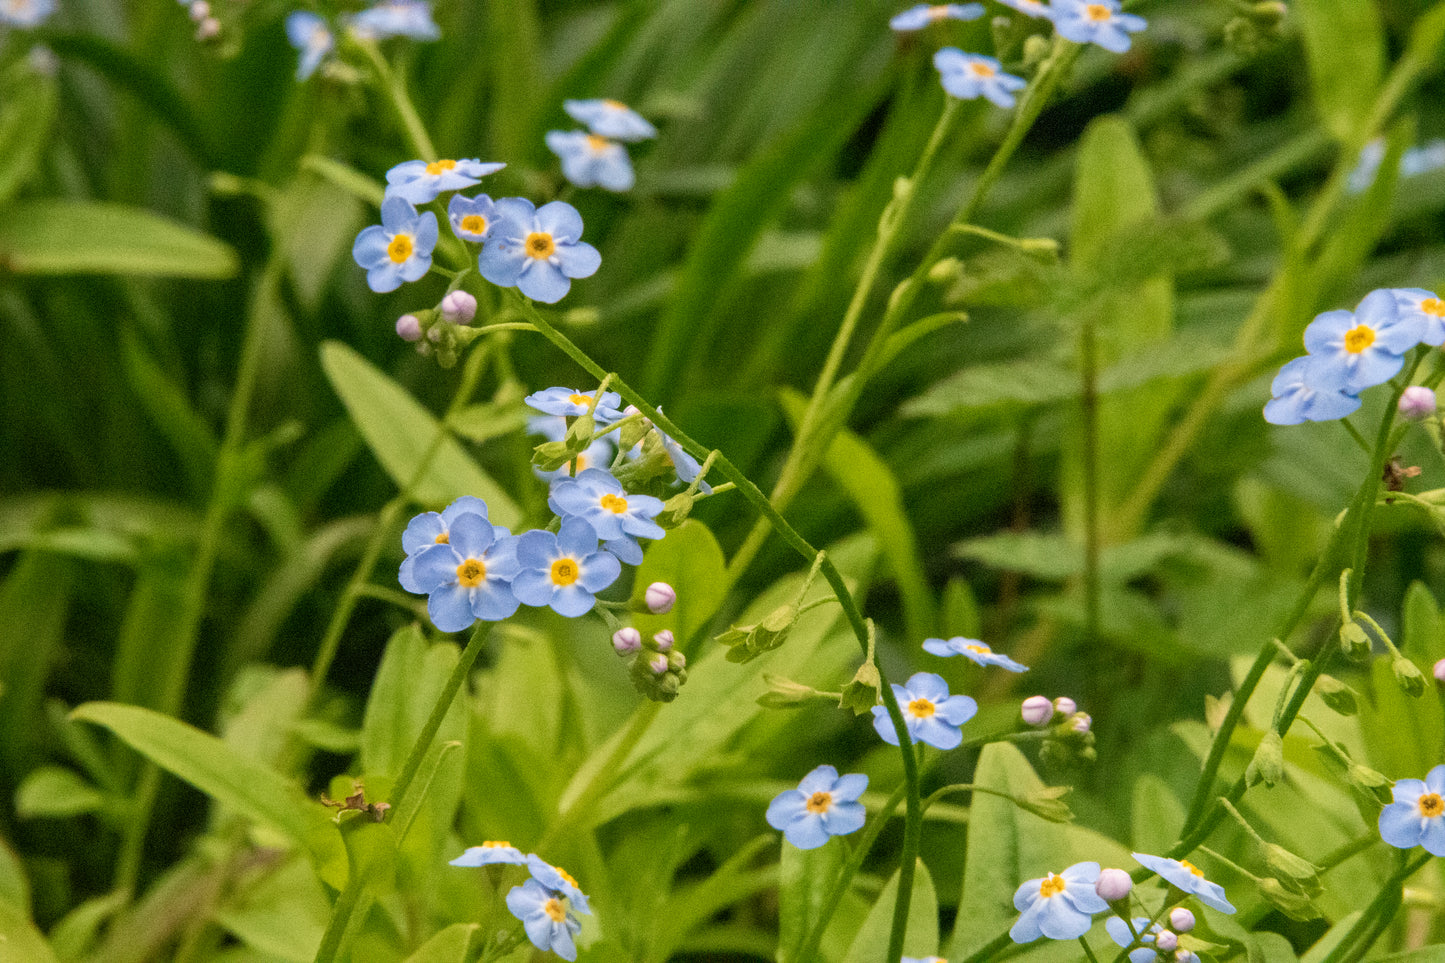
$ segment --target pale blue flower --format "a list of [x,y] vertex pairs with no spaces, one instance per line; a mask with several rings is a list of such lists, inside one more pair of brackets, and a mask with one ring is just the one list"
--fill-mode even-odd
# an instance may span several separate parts
[[572,477],[559,477],[552,486],[547,505],[560,517],[580,517],[590,523],[606,549],[628,564],[640,565],[644,556],[636,538],[661,539],[666,533],[654,520],[665,504],[655,497],[627,493],[619,481],[603,468],[589,468]]
[[1232,914],[1237,910],[1228,901],[1222,886],[1207,880],[1200,869],[1187,861],[1136,853],[1132,856],[1142,865],[1154,872],[1167,882],[1188,894],[1195,896],[1207,905],[1221,912]]
[[1142,945],[1129,951],[1128,956],[1129,963],[1155,963],[1163,958],[1175,963],[1199,963],[1198,956],[1187,950],[1178,950],[1171,952],[1155,948],[1159,935],[1166,931],[1160,923],[1150,923],[1149,919],[1141,917],[1132,918],[1133,932],[1121,917],[1111,916],[1105,920],[1105,929],[1119,947],[1127,947],[1134,944],[1134,931],[1140,934],[1139,941]]
[[528,859],[519,849],[504,841],[487,841],[479,846],[468,847],[461,856],[449,861],[449,865],[460,867],[477,867],[496,864],[526,865]]
[[1445,301],[1432,292],[1422,289],[1391,289],[1397,311],[1402,319],[1416,318],[1423,324],[1423,332],[1420,337],[1422,343],[1432,346],[1439,346],[1445,343]]
[[961,655],[982,666],[997,666],[1012,672],[1020,673],[1028,671],[1027,667],[1002,654],[993,652],[988,645],[978,640],[961,637],[954,637],[949,639],[929,638],[922,643],[922,647],[925,651],[937,656],[946,657]]
[[460,194],[453,194],[448,204],[448,218],[456,236],[465,241],[474,242],[482,242],[488,237],[496,218],[495,205],[491,198],[483,194],[470,199]]
[[549,131],[545,138],[548,148],[559,157],[564,177],[575,186],[582,187],[600,186],[610,191],[619,192],[629,190],[635,182],[634,172],[626,149],[619,143],[598,135],[579,131]]
[[[528,395],[522,400],[529,406],[548,415],[575,417],[587,414],[596,392],[587,393],[564,387],[551,387]],[[595,421],[600,427],[610,425],[622,417],[620,394],[606,390],[591,411]],[[546,428],[539,426],[536,430],[546,433]]]
[[[424,512],[414,517],[403,532],[402,545],[407,557],[402,563],[399,573],[399,582],[405,590],[418,594],[427,594],[430,590],[418,584],[413,570],[416,558],[423,550],[437,544],[447,544],[450,540],[450,527],[460,515],[471,514],[479,516],[483,521],[488,521],[488,508],[482,499],[472,496],[462,496],[454,501],[441,512]],[[506,527],[492,525],[494,538],[501,539],[511,534]]]
[[856,801],[867,787],[869,777],[859,774],[840,775],[832,765],[821,765],[804,777],[796,789],[785,790],[772,800],[766,814],[768,824],[784,833],[785,839],[799,849],[814,849],[826,843],[829,837],[852,833],[864,825],[866,814],[864,806]]
[[481,178],[501,170],[507,165],[500,163],[485,163],[477,159],[458,160],[444,159],[431,162],[419,160],[406,161],[391,168],[386,174],[387,186],[385,195],[403,197],[416,205],[428,203],[443,192],[463,189],[478,184]]
[[[653,427],[669,461],[681,482],[690,485],[701,474],[701,464],[676,441],[659,429]],[[711,494],[711,486],[704,481],[699,484],[698,490],[706,494]]]
[[582,100],[570,99],[563,102],[564,110],[575,120],[588,126],[592,133],[605,137],[630,142],[653,138],[658,134],[656,128],[638,113],[619,101],[607,99],[594,99]]
[[1074,940],[1086,934],[1092,925],[1092,914],[1107,911],[1108,905],[1095,891],[1095,884],[1102,870],[1097,862],[1082,862],[1070,866],[1061,873],[1027,881],[1018,888],[1014,895],[1014,906],[1022,913],[1009,932],[1015,943],[1029,943],[1043,936],[1058,940]]
[[1001,4],[1031,17],[1052,20],[1054,16],[1053,10],[1045,3],[1040,0],[996,0]]
[[966,53],[954,47],[945,47],[934,53],[934,63],[939,72],[942,85],[950,95],[960,99],[975,99],[982,96],[1001,108],[1012,108],[1016,102],[1012,92],[1026,87],[1027,83],[1021,78],[1002,72],[999,62],[994,58]]
[[568,899],[570,906],[587,915],[592,915],[587,896],[582,892],[578,883],[571,875],[561,868],[547,862],[535,854],[529,854],[526,859],[526,863],[533,878],[549,890],[559,893]]
[[915,31],[946,19],[965,21],[977,19],[984,15],[984,8],[980,3],[930,5],[925,3],[916,5],[892,17],[889,22],[889,27],[895,31]]
[[568,617],[577,617],[591,610],[595,603],[595,593],[612,584],[621,572],[620,562],[612,553],[598,550],[597,534],[588,522],[580,518],[563,519],[558,534],[536,529],[522,534],[517,542],[517,557],[521,570],[512,580],[511,591],[522,602],[530,606],[549,606],[559,614]]
[[285,27],[289,43],[300,52],[296,80],[303,81],[313,74],[323,60],[334,48],[334,37],[325,19],[312,12],[297,10],[286,16]]
[[448,542],[425,548],[416,555],[411,572],[412,582],[428,595],[428,612],[435,627],[444,632],[462,631],[476,620],[499,621],[512,615],[520,604],[510,585],[520,570],[517,554],[519,539],[511,536],[497,538],[493,526],[482,516],[470,512],[457,516],[450,526]]
[[[923,742],[945,750],[957,747],[962,741],[960,727],[977,713],[977,703],[972,698],[962,695],[950,695],[945,680],[937,674],[921,672],[910,677],[905,685],[892,684],[892,690],[901,710],[911,742]],[[883,740],[891,745],[898,745],[898,736],[885,707],[880,705],[872,708],[875,729]]]
[[580,922],[570,910],[565,897],[547,888],[535,879],[529,879],[521,885],[512,888],[507,894],[506,903],[509,911],[522,922],[528,938],[536,948],[544,952],[553,952],[570,963],[578,958],[574,938],[581,928]]
[[29,29],[37,26],[54,14],[56,7],[54,0],[0,0],[0,24]]
[[380,40],[395,36],[403,36],[422,41],[433,41],[439,39],[441,35],[439,28],[432,19],[431,6],[428,0],[385,0],[356,15],[349,20],[352,31],[365,38]]
[[435,214],[429,211],[418,214],[412,203],[401,197],[391,197],[384,199],[381,208],[382,225],[366,227],[358,235],[353,246],[353,259],[367,271],[367,283],[373,292],[382,293],[394,290],[403,283],[418,280],[430,270],[433,250],[438,238],[438,226]]
[[1383,841],[1396,848],[1409,849],[1419,845],[1434,856],[1445,856],[1445,765],[1439,765],[1430,770],[1425,779],[1402,779],[1395,782],[1392,788],[1393,801],[1382,809],[1378,824]]
[[544,303],[555,303],[568,293],[572,279],[589,277],[600,267],[600,253],[591,245],[580,241],[584,222],[574,207],[557,200],[538,208],[524,198],[504,198],[496,202],[498,220],[479,257],[479,271],[485,279],[502,287],[516,286],[525,296]]
[[1294,425],[1309,421],[1328,421],[1348,416],[1361,406],[1360,399],[1339,389],[1339,378],[1324,384],[1317,384],[1316,363],[1314,356],[1307,355],[1288,362],[1277,375],[1271,385],[1272,399],[1264,406],[1264,417],[1267,422],[1278,425]]
[[1399,312],[1393,292],[1384,289],[1370,292],[1353,312],[1337,310],[1319,314],[1304,331],[1304,345],[1315,361],[1308,375],[1321,389],[1334,388],[1351,395],[1388,380],[1403,367],[1403,355],[1418,344],[1426,332],[1427,324],[1424,315]]
[[1144,30],[1148,23],[1137,15],[1121,13],[1119,0],[1055,0],[1052,6],[1057,33],[1075,43],[1093,43],[1115,53],[1124,53],[1131,45],[1129,34]]

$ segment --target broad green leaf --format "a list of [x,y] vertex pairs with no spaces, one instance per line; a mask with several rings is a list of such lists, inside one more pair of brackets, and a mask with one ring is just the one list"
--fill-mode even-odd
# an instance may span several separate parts
[[57,958],[52,948],[23,910],[6,902],[0,901],[0,963],[56,963]]
[[[1082,548],[1061,534],[1038,532],[1003,532],[964,541],[952,547],[955,554],[1002,570],[1019,572],[1041,580],[1061,581],[1082,573],[1084,561]],[[1108,547],[1100,554],[1100,577],[1107,582],[1123,583],[1147,573],[1166,559],[1197,555],[1202,551],[1201,541],[1192,537],[1161,534],[1149,534],[1122,544]]]
[[1147,853],[1164,853],[1179,837],[1186,814],[1186,809],[1164,780],[1151,773],[1145,772],[1137,776],[1133,789],[1131,810],[1133,819],[1131,841],[1141,851]]
[[130,902],[130,894],[119,890],[106,895],[88,900],[78,905],[51,927],[48,936],[57,956],[63,961],[79,961],[90,955],[103,925]]
[[0,83],[0,207],[4,206],[33,174],[50,139],[57,106],[57,83],[54,77],[41,74],[23,60],[12,66]]
[[308,862],[300,859],[290,859],[284,865],[264,875],[251,885],[235,888],[227,902],[213,913],[216,922],[248,946],[288,963],[309,963],[313,960],[331,914],[331,902]]
[[[922,859],[916,862],[914,883],[911,893],[908,918],[904,939],[903,954],[910,957],[923,958],[935,956],[939,945],[937,897],[932,879]],[[901,870],[895,872],[874,903],[842,963],[873,963],[886,957],[891,933],[894,909],[900,883]]]
[[347,165],[328,157],[313,154],[309,154],[301,158],[299,165],[301,169],[310,171],[354,198],[379,209],[385,193],[385,185]]
[[404,963],[467,963],[472,946],[482,940],[480,923],[455,923],[438,932],[414,953],[407,957]]
[[779,893],[779,930],[776,960],[780,963],[803,963],[796,958],[810,928],[819,917],[821,907],[844,861],[842,841],[830,840],[822,846],[808,850],[801,850],[784,841],[780,862]]
[[13,273],[36,275],[119,274],[214,279],[230,278],[237,272],[239,263],[233,249],[219,240],[145,210],[110,203],[51,199],[20,202],[0,210],[0,263]]
[[679,643],[686,644],[693,636],[707,625],[723,601],[726,588],[726,559],[712,532],[702,522],[689,518],[676,528],[668,531],[665,538],[648,546],[644,559],[635,576],[633,594],[639,596],[649,584],[659,580],[671,585],[677,593],[677,600],[670,612],[664,615],[641,613],[634,616],[634,624],[646,637],[664,628],[671,629]]
[[[901,489],[891,469],[866,442],[844,427],[834,435],[824,459],[824,465],[831,476],[845,491],[878,540],[902,596],[908,636],[918,640],[936,632],[934,601],[923,570],[916,536],[904,508]],[[801,421],[806,405],[805,399],[795,391],[783,389],[780,400],[795,431]]]
[[98,810],[104,803],[104,796],[91,784],[70,769],[54,766],[44,766],[28,773],[16,792],[15,807],[17,816],[24,818],[64,818]]
[[[1368,748],[1370,764],[1391,779],[1420,778],[1440,761],[1442,733],[1445,729],[1441,701],[1428,683],[1423,697],[1413,698],[1401,690],[1394,677],[1389,656],[1383,656],[1372,661],[1369,674],[1368,697],[1360,706],[1359,723]],[[1418,657],[1407,654],[1422,672],[1427,680],[1431,679],[1432,665],[1421,663]]]
[[1385,51],[1383,29],[1373,0],[1299,0],[1291,6],[1291,12],[1299,24],[1316,106],[1326,128],[1340,141],[1351,144],[1369,118],[1383,76]]
[[671,875],[659,895],[667,901],[655,915],[656,929],[648,948],[656,959],[670,959],[689,936],[728,907],[761,893],[774,891],[778,883],[778,866],[756,867],[760,855],[777,845],[776,834],[768,832],[735,849],[721,866],[696,881],[679,881],[674,885]]
[[31,912],[31,902],[30,883],[23,864],[8,842],[0,840],[0,901],[27,915]]
[[[398,487],[408,487],[421,466],[421,459],[440,429],[437,420],[398,384],[349,347],[338,342],[326,342],[321,349],[322,367],[367,443]],[[515,529],[521,522],[521,512],[513,500],[469,457],[455,439],[449,437],[443,441],[413,491],[416,502],[439,508],[465,494],[480,497],[487,503],[489,517],[493,523]]]

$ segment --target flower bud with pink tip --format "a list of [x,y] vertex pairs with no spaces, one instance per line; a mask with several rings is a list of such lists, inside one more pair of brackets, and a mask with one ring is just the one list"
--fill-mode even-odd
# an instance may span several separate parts
[[1041,726],[1046,724],[1052,719],[1054,712],[1054,704],[1044,696],[1033,696],[1025,699],[1021,706],[1021,717],[1026,724],[1033,726]]
[[1095,890],[1099,897],[1110,903],[1115,903],[1127,898],[1132,890],[1132,880],[1128,873],[1121,869],[1111,868],[1102,871],[1095,885]]
[[641,649],[642,641],[641,633],[634,627],[624,627],[615,632],[612,638],[614,648],[619,656],[626,656]]
[[676,591],[666,582],[654,582],[646,588],[644,597],[648,610],[654,614],[666,614],[671,610],[677,599]]

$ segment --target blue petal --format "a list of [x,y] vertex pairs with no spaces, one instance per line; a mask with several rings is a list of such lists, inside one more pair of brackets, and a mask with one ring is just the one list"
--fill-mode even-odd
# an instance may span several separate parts
[[499,235],[501,221],[492,227],[494,232],[484,246],[480,254],[478,264],[480,274],[488,281],[501,287],[510,287],[516,285],[529,259],[521,247],[505,242]]
[[880,737],[889,745],[898,746],[899,742],[892,722],[884,706],[873,706],[872,711],[874,718],[874,726]]
[[598,551],[583,558],[580,567],[579,584],[590,592],[597,592],[611,585],[620,574],[621,567],[618,559],[607,551]]
[[408,524],[402,535],[402,546],[408,556],[437,543],[438,536],[447,531],[446,520],[443,515],[433,512],[425,512],[414,517]]
[[582,558],[590,555],[596,551],[598,538],[592,525],[583,519],[573,517],[563,521],[556,536],[556,545],[560,554]]
[[1445,856],[1445,817],[1438,816],[1423,820],[1424,828],[1420,835],[1420,843],[1427,851],[1436,856]]
[[562,273],[569,278],[578,279],[592,276],[599,269],[601,262],[600,254],[595,247],[585,242],[576,242],[572,244],[559,246],[554,256]]
[[802,778],[798,786],[798,791],[808,797],[817,792],[832,792],[838,779],[838,772],[832,765],[824,764],[817,767]]
[[402,197],[393,195],[384,199],[381,206],[382,225],[390,234],[414,232],[418,214],[412,203]]
[[484,519],[488,519],[488,509],[484,500],[474,496],[461,496],[448,505],[441,513],[441,518],[449,524],[461,515],[470,513],[478,515]]
[[962,742],[961,731],[955,726],[951,726],[936,716],[918,721],[914,730],[914,740],[924,742],[942,750],[948,750],[956,747]]
[[353,258],[360,267],[370,269],[390,262],[387,249],[391,237],[382,226],[372,225],[362,230],[357,236],[353,245]]
[[578,211],[569,204],[561,201],[553,201],[536,210],[536,221],[541,230],[550,234],[559,242],[564,239],[574,241],[580,237],[583,231],[583,221]]
[[1017,943],[1027,943],[1038,939],[1043,934],[1039,924],[1039,919],[1042,909],[1040,904],[1045,901],[1039,900],[1028,906],[1010,930],[1009,934],[1012,940]]
[[569,586],[559,587],[554,590],[550,605],[558,614],[568,618],[578,617],[587,613],[592,609],[595,603],[595,598],[580,584],[575,583]]
[[806,813],[807,794],[797,789],[785,790],[774,798],[767,809],[765,818],[769,825],[778,830],[783,830],[793,821]]
[[790,843],[799,849],[807,850],[820,847],[828,841],[829,836],[824,827],[822,819],[816,814],[806,812],[804,816],[791,822],[784,830],[784,835]]
[[1086,934],[1092,925],[1092,917],[1077,910],[1061,897],[1057,896],[1049,898],[1041,898],[1038,925],[1042,934],[1056,940],[1074,940]]
[[449,544],[462,559],[482,557],[493,541],[493,532],[491,524],[482,516],[468,513],[459,516],[451,526]]
[[553,265],[549,261],[530,258],[531,264],[525,266],[515,284],[523,294],[536,301],[549,304],[556,303],[570,291],[570,282],[558,267]]
[[458,585],[439,586],[428,598],[428,611],[433,623],[439,631],[454,632],[464,630],[473,624],[476,620],[471,610],[470,591]]
[[551,601],[555,588],[549,576],[545,571],[534,569],[524,569],[515,576],[510,584],[510,588],[515,597],[523,604],[535,607],[547,606]]
[[846,802],[857,800],[866,789],[869,779],[865,774],[845,774],[838,779],[832,791],[835,801]]
[[507,582],[489,578],[471,592],[471,612],[476,618],[486,621],[498,621],[508,618],[516,612],[519,602]]
[[396,290],[401,284],[403,279],[397,266],[389,261],[384,264],[378,265],[368,270],[367,281],[369,288],[376,293],[386,293]]
[[641,564],[644,557],[640,544],[625,536],[607,540],[602,544],[605,550],[616,557],[621,562],[635,566]]
[[866,820],[866,809],[861,803],[847,801],[837,802],[835,793],[835,804],[820,817],[823,827],[829,835],[844,835],[854,832],[863,826]]
[[949,697],[948,685],[941,676],[935,673],[920,672],[913,675],[907,680],[906,689],[912,696],[925,698],[935,703],[941,702]]
[[546,570],[557,555],[557,539],[553,533],[538,529],[534,529],[519,535],[516,547],[516,557],[523,569]]

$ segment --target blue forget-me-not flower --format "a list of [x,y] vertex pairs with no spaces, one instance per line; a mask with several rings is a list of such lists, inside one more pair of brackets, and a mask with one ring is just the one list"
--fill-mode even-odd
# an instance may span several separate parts
[[1069,867],[1059,874],[1049,873],[1046,877],[1030,880],[1022,884],[1014,893],[1014,905],[1022,914],[1010,930],[1010,936],[1016,943],[1029,943],[1043,935],[1056,940],[1072,940],[1083,936],[1092,926],[1092,914],[1108,910],[1108,904],[1094,889],[1101,870],[1097,862],[1080,862]]
[[517,558],[521,570],[512,580],[511,591],[522,602],[531,606],[549,606],[559,614],[568,617],[577,617],[591,610],[595,603],[594,594],[612,584],[622,569],[617,558],[609,552],[599,550],[596,531],[585,519],[573,518],[563,519],[558,534],[540,530],[528,531],[517,538]]
[[960,99],[975,99],[982,96],[1001,108],[1014,107],[1015,99],[1012,92],[1028,86],[1023,79],[1003,72],[998,61],[990,57],[965,53],[957,48],[945,46],[934,54],[934,63],[939,72],[942,85],[950,95]]
[[1054,0],[1052,7],[1054,13],[1053,20],[1060,35],[1075,43],[1092,43],[1115,53],[1124,53],[1131,45],[1130,33],[1144,30],[1148,23],[1137,15],[1121,13],[1119,0]]
[[[407,557],[402,563],[399,573],[399,582],[405,590],[418,594],[425,594],[430,590],[421,586],[417,583],[413,570],[416,558],[423,550],[438,544],[447,544],[450,540],[450,526],[463,514],[475,514],[488,521],[488,508],[483,500],[474,496],[462,496],[451,503],[441,512],[424,512],[414,517],[408,524],[402,535],[402,545]],[[492,525],[494,536],[500,538],[508,536],[511,532],[504,527]]]
[[1186,893],[1195,896],[1206,905],[1221,912],[1232,914],[1237,910],[1227,899],[1223,887],[1206,879],[1202,870],[1187,861],[1136,853],[1132,856],[1142,865],[1156,873],[1167,882]]
[[550,864],[535,854],[528,854],[526,863],[533,878],[549,889],[566,897],[570,905],[586,915],[592,915],[587,897],[582,891],[576,879],[560,867]]
[[864,806],[857,801],[868,785],[868,776],[860,774],[839,775],[832,765],[821,765],[805,776],[796,789],[786,790],[774,798],[767,809],[766,818],[769,825],[783,832],[788,842],[800,849],[811,849],[823,846],[831,836],[850,834],[862,827],[866,816]]
[[429,0],[383,0],[370,8],[355,15],[350,21],[350,28],[361,37],[379,40],[395,36],[402,36],[421,41],[435,41],[441,37],[440,29],[432,19],[431,6]]
[[535,879],[529,879],[521,885],[512,888],[505,897],[508,910],[521,921],[528,938],[538,950],[554,952],[565,961],[576,961],[577,954],[574,938],[581,928],[580,922],[571,911],[566,898]]
[[1421,343],[1433,346],[1445,345],[1445,301],[1432,292],[1422,289],[1409,288],[1389,290],[1394,298],[1397,311],[1403,319],[1418,318],[1423,324],[1423,330],[1420,336]]
[[1305,330],[1304,341],[1307,351],[1316,361],[1310,372],[1319,387],[1336,389],[1351,394],[1387,381],[1403,367],[1403,355],[1420,342],[1426,328],[1426,321],[1423,315],[1402,314],[1397,308],[1393,292],[1381,289],[1367,295],[1354,312],[1339,309],[1318,315]]
[[[545,414],[574,417],[587,414],[596,392],[587,393],[564,387],[551,387],[528,395],[523,399],[525,404]],[[616,392],[604,391],[591,412],[598,425],[607,426],[620,419],[622,415],[620,395]],[[547,433],[547,428],[539,426],[536,430]]]
[[589,468],[572,477],[559,477],[553,483],[548,502],[550,508],[561,517],[581,517],[590,523],[606,549],[628,564],[640,565],[644,556],[636,538],[662,539],[666,532],[653,520],[664,508],[662,500],[650,496],[627,493],[619,481],[603,468]]
[[526,865],[527,857],[520,850],[505,841],[486,841],[479,846],[468,847],[461,856],[449,861],[449,865],[460,867],[476,867],[499,864]]
[[494,528],[483,516],[465,512],[450,525],[449,541],[424,549],[416,555],[411,572],[413,582],[428,594],[428,612],[435,626],[441,631],[452,632],[468,628],[475,620],[498,621],[513,615],[519,602],[509,585],[520,570],[517,554],[518,539],[511,536],[497,537]]
[[578,187],[599,186],[615,192],[630,190],[635,181],[634,172],[627,151],[621,144],[599,135],[578,131],[549,131],[545,138],[548,148],[559,157],[563,174],[569,182]]
[[988,645],[978,640],[961,637],[953,637],[946,640],[938,638],[928,638],[921,644],[924,651],[942,657],[961,655],[982,666],[997,666],[1016,673],[1026,672],[1029,668],[1004,655],[993,652]]
[[980,3],[930,5],[925,3],[916,5],[892,17],[889,22],[889,27],[895,31],[915,31],[946,19],[965,21],[977,19],[984,15],[984,8]]
[[[962,695],[950,695],[945,680],[937,674],[921,672],[910,677],[905,685],[892,684],[892,690],[903,716],[912,743],[923,742],[945,750],[957,747],[962,741],[960,727],[977,713],[977,703],[972,698]],[[875,729],[883,740],[892,745],[898,745],[898,737],[885,707],[880,705],[872,708]]]
[[497,221],[479,257],[479,271],[485,279],[502,287],[516,286],[527,297],[546,303],[555,303],[568,293],[572,279],[585,278],[595,273],[601,262],[600,254],[593,246],[580,240],[583,224],[580,214],[565,202],[555,201],[538,208],[525,198],[506,198],[496,201]]
[[506,165],[502,163],[485,163],[477,159],[443,159],[431,162],[416,160],[402,162],[386,172],[386,196],[401,196],[416,205],[425,204],[444,192],[463,189],[478,184],[481,178],[503,169]]
[[1267,422],[1278,425],[1293,425],[1308,421],[1325,421],[1338,419],[1352,413],[1361,406],[1360,398],[1324,383],[1312,372],[1317,360],[1312,356],[1307,355],[1288,362],[1275,377],[1271,386],[1272,399],[1264,406],[1264,417]]
[[1052,20],[1054,15],[1052,8],[1040,0],[996,0],[1001,4],[1031,17]]
[[384,199],[381,208],[382,224],[369,226],[359,233],[353,245],[353,259],[367,271],[367,283],[373,292],[382,293],[394,290],[403,283],[417,280],[425,275],[431,267],[433,250],[438,238],[438,226],[435,214],[428,211],[419,214],[411,202],[402,197],[393,196]]
[[1379,830],[1384,841],[1395,848],[1408,849],[1420,844],[1434,856],[1445,856],[1445,764],[1431,769],[1424,779],[1402,779],[1395,782],[1392,788],[1393,801],[1382,809],[1378,822]]
[[455,234],[464,241],[479,242],[486,240],[496,219],[495,205],[490,196],[483,194],[470,199],[460,194],[454,194],[448,202],[448,218]]
[[642,116],[622,102],[609,99],[568,99],[563,102],[564,111],[575,120],[588,126],[592,133],[605,137],[630,142],[654,138],[657,134],[656,128]]
[[312,12],[297,10],[286,16],[285,27],[289,43],[301,53],[295,78],[299,81],[303,81],[313,74],[326,56],[334,47],[334,37],[325,19]]

